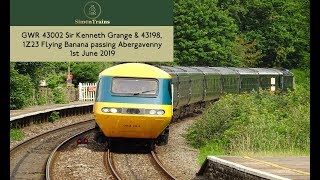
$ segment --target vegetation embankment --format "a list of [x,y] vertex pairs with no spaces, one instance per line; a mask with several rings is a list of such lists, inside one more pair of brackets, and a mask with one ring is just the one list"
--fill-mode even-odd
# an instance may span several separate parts
[[[75,88],[81,81],[82,83],[89,82],[96,82],[98,78],[98,74],[104,69],[111,65],[108,63],[81,63],[69,62],[71,63],[63,62],[10,62],[10,110],[21,109],[29,106],[36,105],[51,104],[55,103],[59,104],[63,103],[67,103],[76,96],[75,92]],[[10,129],[10,141],[19,141],[23,139],[24,135],[20,129]],[[66,82],[68,71],[68,65],[71,69],[70,73],[74,75],[71,88],[66,86]],[[53,112],[49,117],[49,122],[54,122],[59,119],[59,112]],[[40,86],[40,81],[46,81],[46,86]]]
[[206,110],[197,122],[193,126],[189,128],[186,137],[189,143],[194,147],[200,149],[200,161],[203,162],[207,155],[309,155],[310,151],[310,75],[309,71],[301,70],[291,70],[295,74],[296,84],[296,90],[285,93],[272,93],[268,91],[263,91],[247,93],[237,95],[233,94],[227,95],[223,97]]
[[[98,74],[104,69],[111,65],[108,63],[81,63],[69,62],[71,63],[63,62],[10,62],[10,110],[19,109],[30,106],[56,103],[59,104],[67,103],[75,99],[75,92],[79,82],[83,83],[88,82],[92,83],[98,81]],[[68,65],[70,68],[70,72],[73,76],[71,87],[67,87],[67,83],[66,83],[68,71]],[[42,86],[39,81],[45,81],[46,83]]]

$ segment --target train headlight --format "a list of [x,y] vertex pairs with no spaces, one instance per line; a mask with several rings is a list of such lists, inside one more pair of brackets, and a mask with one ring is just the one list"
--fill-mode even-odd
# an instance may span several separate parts
[[157,113],[158,115],[162,115],[166,112],[163,110],[158,110]]
[[112,113],[117,113],[118,112],[116,108],[111,108],[110,111]]
[[101,110],[102,112],[107,113],[121,113],[122,112],[121,108],[117,108],[107,107],[103,107]]
[[165,111],[160,109],[161,110],[157,109],[159,110],[155,109],[152,109],[147,112],[147,113],[151,115],[162,115],[166,112]]
[[151,110],[150,109],[149,114],[153,115],[156,114],[156,110]]
[[100,110],[105,113],[109,113],[111,111],[109,110],[111,109],[104,107]]

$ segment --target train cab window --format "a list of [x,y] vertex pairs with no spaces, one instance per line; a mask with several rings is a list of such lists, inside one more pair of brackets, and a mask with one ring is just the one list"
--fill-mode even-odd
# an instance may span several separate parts
[[129,78],[115,77],[112,79],[111,92],[115,95],[134,96],[156,96],[158,92],[158,80],[156,79],[136,78]]

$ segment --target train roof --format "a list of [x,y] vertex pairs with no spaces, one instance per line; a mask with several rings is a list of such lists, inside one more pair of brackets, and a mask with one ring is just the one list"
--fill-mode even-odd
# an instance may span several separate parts
[[222,74],[240,74],[235,70],[231,69],[227,67],[207,67],[210,68],[215,69],[219,71],[221,75]]
[[154,66],[142,63],[123,63],[125,64],[120,64],[106,69],[99,74],[99,76],[109,76],[128,77],[137,77],[156,78],[172,78],[170,74],[163,70]]
[[198,69],[196,69],[192,67],[182,67],[178,66],[176,67],[185,71],[185,72],[192,73],[201,73],[203,72]]
[[294,76],[294,74],[287,69],[281,69],[278,71],[280,71],[284,74],[282,75],[289,76]]
[[208,67],[192,67],[199,70],[206,74],[220,74],[220,71],[216,69]]
[[195,67],[173,66],[175,67],[169,66],[160,66],[158,67],[142,63],[123,63],[125,64],[120,64],[106,69],[99,74],[99,76],[108,76],[131,77],[137,77],[160,78],[172,78],[170,74],[176,74],[185,73],[190,74],[194,73],[209,74],[235,75],[259,75],[257,74],[266,75],[277,75],[294,76],[289,70],[285,69],[263,68],[247,68],[225,67]]
[[169,73],[173,73],[174,71],[174,73],[179,72],[184,72],[186,71],[180,68],[168,66],[160,66],[159,68]]
[[170,74],[185,74],[183,73],[191,74],[195,73],[200,74],[219,74],[219,71],[214,69],[212,69],[208,67],[192,67],[176,66],[172,67],[168,66],[161,66],[159,67]]
[[239,68],[231,67],[228,69],[231,69],[236,71],[241,75],[258,75],[258,72],[256,70],[248,68]]
[[173,67],[167,66],[161,66],[159,67],[169,73],[177,74],[182,73],[193,73],[210,74],[219,74],[219,70],[208,67],[189,67],[177,66]]
[[260,74],[263,75],[280,75],[282,74],[281,71],[277,70],[278,69],[266,68],[249,68],[256,71]]

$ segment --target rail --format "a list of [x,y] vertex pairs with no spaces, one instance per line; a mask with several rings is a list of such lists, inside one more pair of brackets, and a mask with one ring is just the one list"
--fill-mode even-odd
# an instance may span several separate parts
[[90,132],[94,130],[94,128],[93,128],[86,130],[82,132],[76,134],[70,137],[58,145],[51,153],[47,161],[45,171],[46,176],[46,180],[50,180],[50,172],[52,165],[54,162],[55,157],[58,151],[61,147],[69,142],[73,139],[86,133]]

